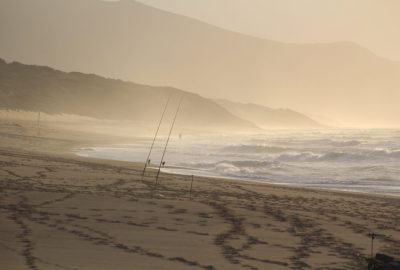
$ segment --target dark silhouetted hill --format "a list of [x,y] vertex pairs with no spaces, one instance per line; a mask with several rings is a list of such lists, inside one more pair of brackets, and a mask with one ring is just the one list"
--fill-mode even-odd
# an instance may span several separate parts
[[217,103],[229,111],[233,114],[239,117],[250,121],[261,127],[267,127],[284,128],[288,127],[293,128],[315,128],[322,127],[319,123],[313,120],[307,116],[289,109],[274,109],[264,106],[251,103],[243,103],[233,102],[226,100],[215,100]]
[[158,121],[168,97],[172,92],[172,96],[168,112],[172,116],[176,109],[180,96],[184,95],[181,111],[178,118],[178,124],[190,127],[221,127],[246,128],[255,128],[254,124],[236,117],[213,101],[191,93],[168,87],[154,87],[111,79],[107,79],[100,76],[75,72],[68,73],[59,71],[48,67],[27,65],[15,62],[8,63],[0,59],[0,107],[4,109],[34,111],[39,111],[51,114],[70,114],[105,119],[144,121],[150,121],[151,126]]

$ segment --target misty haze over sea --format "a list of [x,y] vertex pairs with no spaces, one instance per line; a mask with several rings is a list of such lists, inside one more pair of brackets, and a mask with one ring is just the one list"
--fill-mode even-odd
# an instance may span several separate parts
[[[400,130],[280,130],[250,135],[204,135],[196,136],[183,134],[180,140],[178,136],[172,137],[166,159],[166,167],[163,171],[186,174],[238,178],[257,181],[298,186],[393,195],[400,195]],[[79,155],[99,158],[141,162],[145,160],[150,145],[149,141],[137,144],[105,146],[81,149],[77,151]],[[158,164],[165,142],[164,138],[158,140],[151,158],[153,164]]]

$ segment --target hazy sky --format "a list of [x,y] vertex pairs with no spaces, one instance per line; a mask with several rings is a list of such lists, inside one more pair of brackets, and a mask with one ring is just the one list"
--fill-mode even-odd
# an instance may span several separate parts
[[378,55],[395,60],[400,60],[400,15],[400,0],[395,0],[138,0],[144,3],[173,12],[202,20],[214,25],[241,32],[278,41],[302,43],[317,42],[352,41],[368,48]]

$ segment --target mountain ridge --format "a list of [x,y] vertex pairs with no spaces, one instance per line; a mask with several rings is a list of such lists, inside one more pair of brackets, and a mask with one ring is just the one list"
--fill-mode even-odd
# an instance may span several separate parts
[[[148,121],[152,122],[157,121],[166,102],[170,95],[172,97],[170,105],[176,106],[180,97],[184,97],[181,113],[177,123],[183,126],[230,127],[253,129],[257,127],[250,122],[237,117],[215,103],[196,94],[169,87],[157,87],[101,77],[95,74],[86,74],[79,72],[63,72],[46,66],[26,65],[16,62],[8,63],[0,57],[0,107],[4,109],[35,111],[39,111],[51,114],[71,114],[102,119]],[[175,109],[170,106],[169,110],[171,115]]]
[[223,100],[219,99],[214,101],[235,115],[241,118],[246,119],[250,121],[263,128],[269,127],[270,128],[285,128],[289,127],[294,128],[320,128],[325,127],[316,121],[307,116],[303,114],[290,109],[278,108],[271,108],[261,105],[253,103],[246,103],[234,102],[227,100]]
[[[102,2],[95,0],[78,1],[74,0],[38,0],[34,1],[14,0],[3,0],[0,4],[0,31],[4,37],[0,46],[0,55],[9,60],[45,65],[68,71],[76,70],[85,73],[95,73],[102,76],[155,85],[168,85],[200,94],[205,97],[257,103],[272,107],[288,107],[309,115],[316,114],[339,120],[345,119],[350,124],[399,123],[400,109],[396,102],[400,97],[400,63],[379,57],[369,50],[354,43],[346,42],[319,44],[297,44],[283,43],[245,35],[208,24],[201,21],[164,11],[136,2]],[[386,102],[376,102],[384,98]]]
[[[152,115],[151,111],[158,111],[162,108],[170,93],[174,94],[176,100],[178,96],[185,96],[182,111],[182,116],[178,118],[182,125],[197,125],[221,127],[228,126],[247,129],[254,129],[261,124],[265,127],[298,127],[302,125],[293,121],[277,123],[258,121],[264,118],[277,118],[285,112],[290,111],[293,117],[304,121],[307,117],[291,110],[284,110],[271,109],[258,105],[252,105],[261,107],[265,110],[260,112],[259,119],[253,114],[243,112],[239,115],[233,107],[226,106],[226,103],[239,105],[231,101],[211,100],[189,92],[169,87],[157,87],[120,80],[105,78],[95,74],[86,74],[79,72],[63,72],[47,66],[27,65],[17,62],[8,63],[0,57],[0,108],[16,110],[40,111],[52,114],[60,114],[64,113],[104,119],[156,121],[159,113]],[[310,121],[309,127],[321,127],[318,123]],[[279,122],[279,118],[274,120]],[[137,109],[133,109],[136,105]]]

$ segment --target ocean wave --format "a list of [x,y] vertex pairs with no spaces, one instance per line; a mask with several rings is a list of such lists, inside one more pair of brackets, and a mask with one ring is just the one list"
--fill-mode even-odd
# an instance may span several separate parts
[[[261,167],[265,168],[266,167],[270,168],[280,166],[281,164],[280,162],[276,161],[265,161],[247,160],[243,160],[239,161],[229,161],[229,163],[239,167]],[[224,161],[225,163],[228,161]]]
[[357,140],[350,140],[346,141],[332,141],[331,144],[332,146],[337,147],[346,147],[357,146],[361,144],[361,142]]
[[179,166],[215,172],[221,175],[227,176],[242,177],[261,178],[274,173],[280,173],[287,172],[289,166],[281,163],[277,161],[266,161],[244,160],[238,160],[234,161],[228,160],[224,160],[213,163],[212,162],[188,163],[180,163]]
[[355,162],[368,161],[375,162],[391,160],[396,160],[400,159],[400,150],[391,150],[379,149],[377,150],[365,150],[357,152],[332,152],[324,153],[302,152],[291,152],[282,154],[277,157],[277,160],[283,162]]
[[389,157],[394,158],[400,158],[400,149],[392,150],[388,149],[378,148],[373,151],[376,155]]
[[230,160],[221,160],[223,161],[213,162],[201,162],[181,163],[178,165],[185,167],[193,167],[205,169],[219,167],[217,166],[223,167],[228,165],[230,166],[234,166],[239,168],[243,168],[247,167],[252,168],[274,168],[278,167],[282,165],[280,162],[276,161],[268,161],[246,160],[238,160],[234,161]]
[[261,144],[240,144],[238,145],[231,145],[223,148],[222,151],[228,152],[241,153],[280,153],[292,150],[286,147],[272,146]]
[[337,162],[356,161],[360,161],[367,158],[361,154],[357,153],[332,152],[322,154],[310,152],[293,152],[287,153],[281,155],[276,159],[282,162]]
[[221,175],[232,177],[237,177],[257,179],[266,179],[264,178],[271,176],[275,176],[278,172],[279,174],[279,170],[275,170],[278,168],[264,167],[241,167],[236,164],[236,165],[231,162],[220,162],[216,164],[215,163],[215,168],[213,170],[217,173]]
[[[362,144],[362,142],[358,140],[343,140],[321,139],[309,140],[299,142],[299,140],[295,141],[288,140],[284,140],[277,145],[264,143],[258,144],[242,144],[230,145],[222,148],[221,151],[224,153],[249,154],[276,154],[292,152],[296,151],[300,152],[303,150],[317,148],[343,148],[356,147]],[[286,145],[288,146],[281,146]]]

